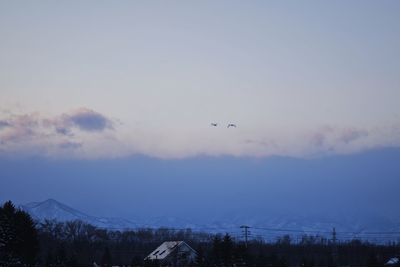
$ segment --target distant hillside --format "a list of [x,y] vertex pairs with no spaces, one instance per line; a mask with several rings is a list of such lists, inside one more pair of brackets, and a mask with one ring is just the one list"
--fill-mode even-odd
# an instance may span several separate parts
[[[209,222],[203,223],[197,222],[188,218],[166,217],[157,217],[135,222],[120,218],[107,218],[91,216],[52,199],[41,202],[34,202],[19,206],[30,214],[36,221],[43,221],[47,219],[60,221],[62,222],[76,220],[80,220],[98,227],[113,230],[135,229],[142,228],[157,228],[164,227],[178,229],[185,229],[190,228],[195,231],[201,231],[213,233],[229,233],[238,238],[242,237],[240,226],[244,224],[251,226],[251,237],[256,238],[262,238],[268,240],[273,240],[278,237],[288,234],[294,237],[300,237],[304,234],[325,236],[329,238],[331,234],[331,230],[335,227],[337,231],[337,238],[343,240],[357,238],[380,242],[390,238],[392,240],[400,237],[398,233],[400,229],[398,222],[383,217],[363,218],[356,215],[352,216],[306,216],[261,214],[257,216],[249,217],[242,215],[227,217],[209,218]],[[377,235],[368,233],[381,231],[384,232],[390,231],[392,233],[388,236]]]
[[24,210],[30,214],[35,220],[39,221],[43,221],[46,219],[55,220],[63,222],[67,221],[80,220],[84,222],[88,223],[101,228],[114,229],[118,229],[135,228],[138,226],[136,224],[128,220],[119,218],[107,218],[91,216],[72,208],[53,199],[49,199],[42,202],[33,202],[19,206]]

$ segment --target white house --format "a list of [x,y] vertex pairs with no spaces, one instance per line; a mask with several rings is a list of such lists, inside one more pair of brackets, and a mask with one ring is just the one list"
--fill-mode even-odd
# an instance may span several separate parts
[[187,266],[190,264],[195,262],[197,254],[197,252],[193,249],[186,243],[183,241],[168,241],[163,243],[146,257],[145,260],[155,261],[159,261],[161,266],[169,267],[170,266]]
[[400,259],[398,257],[394,257],[390,259],[386,262],[385,266],[386,265],[400,265]]

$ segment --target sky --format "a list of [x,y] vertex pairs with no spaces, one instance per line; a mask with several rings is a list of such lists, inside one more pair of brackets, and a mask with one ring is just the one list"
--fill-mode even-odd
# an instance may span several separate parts
[[[395,1],[171,1],[0,1],[0,156],[2,166],[0,182],[11,190],[2,192],[1,200],[11,198],[20,203],[53,197],[74,204],[78,198],[64,196],[62,188],[51,187],[54,179],[64,185],[77,178],[84,183],[90,181],[79,172],[90,168],[90,178],[102,165],[119,166],[128,173],[142,156],[151,172],[141,169],[129,181],[130,174],[111,178],[119,184],[128,179],[131,186],[141,188],[149,182],[142,177],[173,177],[172,170],[180,171],[187,162],[194,161],[193,171],[205,169],[189,181],[191,187],[207,176],[223,180],[229,178],[229,170],[222,171],[221,177],[213,175],[207,160],[215,159],[227,168],[226,161],[246,169],[249,161],[266,162],[275,157],[282,159],[273,163],[283,167],[275,176],[285,181],[285,168],[297,168],[290,163],[299,160],[322,170],[319,175],[336,169],[320,161],[338,159],[342,187],[346,179],[353,181],[352,171],[359,168],[357,157],[377,151],[378,163],[365,165],[365,177],[373,174],[383,180],[386,186],[377,191],[383,197],[385,190],[400,184],[396,171],[386,177],[386,169],[395,169],[398,153],[391,153],[400,147],[400,35],[400,2]],[[99,200],[108,176],[98,173],[100,182],[93,181],[94,199],[86,207],[88,211],[102,213],[92,205]],[[285,183],[280,186],[282,192],[300,184],[313,172],[300,173],[297,183]],[[53,188],[44,194],[31,187],[18,191],[20,184],[36,182],[43,188]],[[257,177],[269,177],[262,166],[251,172]],[[137,199],[133,197],[110,201],[114,206]],[[60,171],[69,170],[65,174],[55,177],[52,167]],[[386,152],[392,159],[389,166],[383,160]],[[19,164],[26,166],[26,174],[17,169]],[[241,176],[235,176],[238,182],[247,177],[243,171]],[[158,168],[159,164],[168,164],[168,169]],[[352,167],[342,167],[346,160]],[[238,183],[235,188],[240,191],[242,184]],[[389,199],[380,205],[388,206]],[[226,127],[233,122],[237,127]],[[206,194],[206,189],[198,191]]]
[[[265,156],[274,155],[310,157],[328,154],[349,153],[377,147],[399,145],[400,109],[398,104],[400,77],[400,19],[398,15],[400,4],[396,1],[340,1],[332,3],[290,1],[284,2],[203,1],[196,3],[149,1],[144,2],[120,1],[42,1],[38,2],[2,1],[0,5],[0,59],[1,153],[92,158],[114,157],[141,154],[164,158],[182,158],[199,155]],[[82,121],[66,122],[63,117],[86,116]],[[82,126],[103,119],[105,125]],[[225,129],[228,123],[238,124],[236,129]],[[210,128],[210,122],[218,122],[220,127]],[[56,131],[67,123],[67,131]]]

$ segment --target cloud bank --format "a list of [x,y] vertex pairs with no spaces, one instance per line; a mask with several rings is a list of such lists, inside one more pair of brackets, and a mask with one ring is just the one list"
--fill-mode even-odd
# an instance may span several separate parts
[[382,147],[400,147],[400,134],[398,124],[377,126],[369,128],[364,128],[352,126],[326,125],[310,129],[296,129],[296,132],[290,131],[266,131],[261,129],[250,131],[240,124],[234,129],[209,127],[209,123],[204,123],[204,127],[194,128],[190,126],[173,125],[152,127],[144,125],[135,126],[122,124],[117,120],[99,112],[88,108],[80,108],[53,116],[46,116],[37,112],[22,114],[7,113],[0,118],[0,155],[43,155],[53,157],[106,158],[111,157],[121,157],[136,154],[162,158],[184,158],[196,156],[220,156],[225,155],[258,157],[277,156],[288,156],[305,158],[339,154],[347,154]]
[[12,155],[19,154],[30,155],[34,154],[57,155],[62,155],[76,153],[76,151],[110,136],[115,130],[114,125],[114,121],[102,114],[87,108],[81,108],[56,116],[45,116],[39,113],[21,114],[9,114],[7,117],[0,120],[0,153],[4,155],[10,154]]

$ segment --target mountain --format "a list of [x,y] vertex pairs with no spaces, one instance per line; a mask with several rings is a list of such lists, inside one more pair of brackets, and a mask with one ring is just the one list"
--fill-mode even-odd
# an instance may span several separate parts
[[101,228],[112,229],[119,229],[136,228],[137,226],[136,224],[128,220],[120,218],[113,218],[97,217],[89,215],[77,210],[72,208],[53,199],[49,199],[42,202],[34,202],[19,206],[21,209],[29,213],[35,220],[39,221],[43,221],[46,219],[52,220],[56,220],[62,222],[68,221],[79,220],[93,225]]
[[70,207],[53,199],[49,199],[42,202],[33,202],[18,206],[22,209],[27,212],[32,216],[34,220],[41,222],[45,220],[54,220],[62,222],[78,220],[91,224],[98,227],[112,230],[116,229],[117,230],[144,228],[159,228],[163,227],[172,228],[185,228],[201,229],[203,228],[189,220],[175,217],[157,217],[141,221],[140,223],[135,223],[129,220],[121,218],[99,217],[86,214],[76,209]]
[[323,216],[319,215],[315,216],[305,215],[272,215],[272,214],[252,216],[239,215],[233,216],[223,216],[212,218],[206,221],[197,220],[185,218],[162,216],[134,222],[120,218],[107,218],[91,216],[52,199],[41,202],[34,202],[19,206],[26,211],[37,221],[43,221],[47,219],[60,221],[62,222],[76,220],[80,220],[98,227],[113,230],[118,230],[144,228],[158,228],[163,227],[179,229],[185,229],[190,228],[195,231],[201,231],[213,233],[229,233],[237,238],[242,238],[242,233],[240,227],[243,224],[251,226],[251,237],[258,238],[262,238],[266,240],[273,240],[282,235],[289,234],[293,237],[298,238],[305,234],[325,236],[330,239],[331,231],[335,226],[338,235],[338,239],[342,240],[355,238],[364,239],[379,243],[388,241],[393,239],[394,235],[371,235],[371,231],[376,233],[383,232],[400,233],[399,221],[379,216],[373,216],[373,218],[367,218],[360,215],[348,216],[331,214]]

